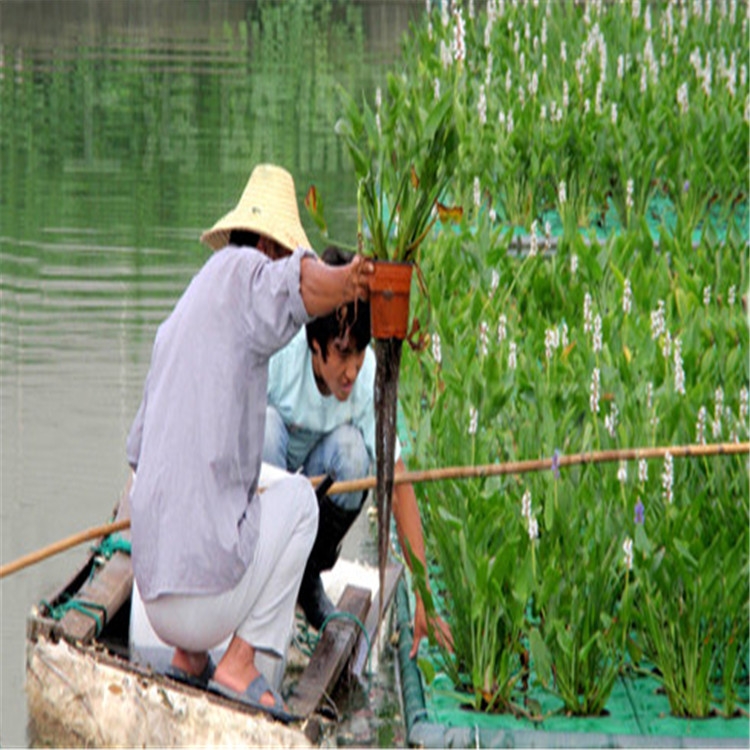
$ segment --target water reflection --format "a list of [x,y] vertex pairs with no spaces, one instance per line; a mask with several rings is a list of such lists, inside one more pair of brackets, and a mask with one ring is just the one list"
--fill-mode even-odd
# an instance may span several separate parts
[[[0,6],[0,559],[4,562],[107,519],[125,481],[124,440],[140,397],[155,330],[209,253],[198,243],[199,234],[234,205],[255,162],[280,162],[295,175],[300,203],[309,184],[315,183],[324,198],[332,236],[353,243],[355,222],[354,187],[344,152],[332,131],[337,111],[336,86],[372,94],[393,59],[409,19],[423,10],[424,2],[271,2],[106,0],[2,0]],[[83,556],[79,548],[0,581],[2,620],[0,745],[26,745],[26,706],[23,692],[25,619],[31,605],[54,588]],[[302,211],[303,224],[316,249],[327,244]]]

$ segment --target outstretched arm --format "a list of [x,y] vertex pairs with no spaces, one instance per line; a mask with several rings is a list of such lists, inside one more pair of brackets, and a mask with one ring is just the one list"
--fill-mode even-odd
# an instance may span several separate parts
[[[422,564],[426,570],[425,548],[420,514],[412,483],[404,483],[394,485],[393,502],[393,510],[400,546],[405,553],[409,550]],[[414,620],[414,636],[410,659],[415,657],[422,639],[428,635],[428,623],[424,604],[418,592],[415,592],[416,604]],[[449,625],[437,616],[432,623],[437,638],[451,648],[453,641]],[[399,458],[395,467],[395,474],[404,473],[406,469],[403,460]],[[408,563],[410,558],[406,553]]]

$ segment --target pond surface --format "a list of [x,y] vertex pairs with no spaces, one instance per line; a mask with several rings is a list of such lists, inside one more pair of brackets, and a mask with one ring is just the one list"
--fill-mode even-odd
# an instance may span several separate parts
[[[0,10],[0,562],[6,562],[108,519],[126,481],[125,438],[139,403],[155,331],[209,253],[199,242],[199,234],[235,205],[256,162],[275,162],[294,174],[300,204],[309,185],[315,184],[325,202],[331,237],[353,245],[356,220],[355,189],[346,155],[332,131],[338,108],[335,86],[372,95],[398,54],[402,33],[424,6],[423,1],[303,2],[134,0],[2,0]],[[25,620],[31,606],[52,592],[82,560],[85,550],[79,547],[0,580],[1,642],[0,744],[5,747],[28,745],[24,676]],[[302,208],[302,221],[317,251],[326,244]]]

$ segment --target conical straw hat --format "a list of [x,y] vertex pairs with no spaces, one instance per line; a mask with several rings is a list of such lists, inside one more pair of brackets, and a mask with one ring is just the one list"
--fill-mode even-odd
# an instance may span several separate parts
[[262,164],[255,167],[237,206],[201,235],[201,240],[214,250],[220,250],[228,244],[230,232],[235,229],[253,232],[269,237],[292,252],[299,247],[310,248],[311,246],[300,221],[293,178],[285,169],[269,164]]

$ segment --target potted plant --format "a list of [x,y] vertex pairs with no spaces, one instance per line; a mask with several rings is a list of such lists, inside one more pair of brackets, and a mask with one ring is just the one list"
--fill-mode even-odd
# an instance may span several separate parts
[[400,92],[398,80],[392,75],[389,79],[390,104],[384,106],[378,101],[375,112],[364,102],[360,105],[343,91],[344,115],[337,123],[337,132],[343,139],[353,163],[358,184],[358,250],[375,261],[375,276],[371,285],[371,316],[373,337],[377,340],[404,339],[408,328],[409,294],[413,267],[418,264],[420,249],[437,219],[455,215],[459,210],[446,208],[441,202],[457,164],[459,139],[453,120],[453,99],[447,95],[438,100],[431,109],[412,103]]

